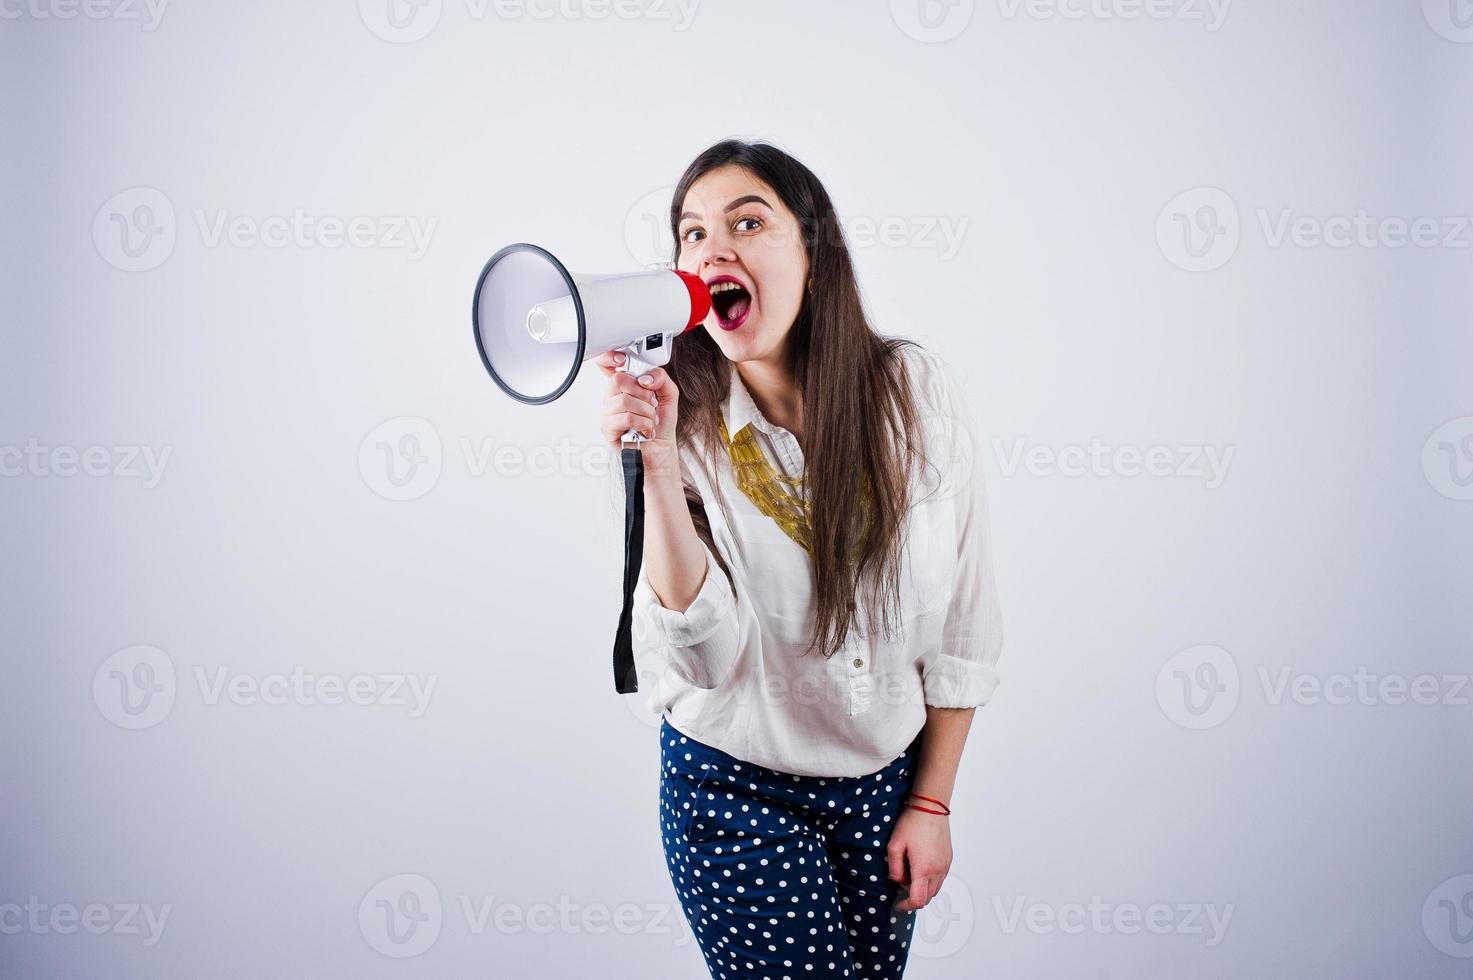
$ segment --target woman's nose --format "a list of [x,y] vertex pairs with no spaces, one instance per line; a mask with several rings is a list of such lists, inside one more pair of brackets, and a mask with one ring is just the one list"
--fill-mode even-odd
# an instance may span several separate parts
[[702,260],[706,266],[712,266],[730,262],[734,259],[734,252],[729,244],[724,241],[719,241],[713,238],[707,242],[703,251]]

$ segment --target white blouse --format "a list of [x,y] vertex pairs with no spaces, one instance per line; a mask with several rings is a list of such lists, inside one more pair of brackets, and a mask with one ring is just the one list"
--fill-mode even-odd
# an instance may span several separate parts
[[[1003,632],[993,571],[982,449],[968,404],[949,369],[936,353],[905,346],[930,464],[919,464],[901,568],[900,621],[891,638],[867,636],[863,595],[855,596],[859,618],[844,646],[828,658],[803,652],[813,631],[812,557],[738,489],[727,452],[717,451],[716,472],[728,509],[722,507],[692,446],[681,447],[682,477],[701,492],[714,542],[737,584],[736,594],[708,549],[706,575],[696,598],[683,613],[662,606],[642,569],[634,599],[632,638],[640,696],[649,712],[662,712],[674,727],[737,758],[787,773],[816,776],[859,776],[878,771],[903,752],[926,722],[925,706],[964,708],[985,705],[996,687]],[[778,470],[796,478],[803,474],[804,455],[793,433],[764,419],[735,370],[722,410],[730,437],[750,424],[764,453]],[[622,482],[616,492],[622,510]]]

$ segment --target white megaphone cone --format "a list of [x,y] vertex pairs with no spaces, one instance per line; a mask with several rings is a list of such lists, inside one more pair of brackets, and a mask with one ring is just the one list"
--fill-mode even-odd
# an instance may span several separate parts
[[[512,397],[529,404],[542,404],[560,397],[574,381],[584,361],[610,349],[627,354],[622,370],[635,375],[668,363],[674,338],[704,322],[711,306],[709,288],[691,273],[670,270],[601,276],[572,274],[547,250],[525,243],[502,248],[484,267],[475,292],[473,319],[476,342],[483,364],[499,386]],[[637,442],[645,437],[631,428],[622,440]]]

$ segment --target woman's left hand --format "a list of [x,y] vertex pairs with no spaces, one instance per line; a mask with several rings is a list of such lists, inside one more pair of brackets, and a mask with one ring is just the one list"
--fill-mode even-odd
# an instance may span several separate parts
[[887,852],[890,879],[906,887],[909,893],[892,907],[897,911],[922,909],[938,893],[948,873],[952,858],[952,850],[948,817],[916,810],[906,805],[902,810],[889,841]]

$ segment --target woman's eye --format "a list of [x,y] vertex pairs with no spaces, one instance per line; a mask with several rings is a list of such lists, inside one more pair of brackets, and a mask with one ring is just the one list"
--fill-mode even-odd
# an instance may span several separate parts
[[692,243],[700,239],[692,236],[702,236],[705,234],[698,228],[691,228],[684,232],[682,237],[684,242]]
[[[756,231],[761,225],[760,220],[752,217],[746,217],[739,220],[736,225],[737,230]],[[748,224],[752,226],[744,229],[743,226]]]

